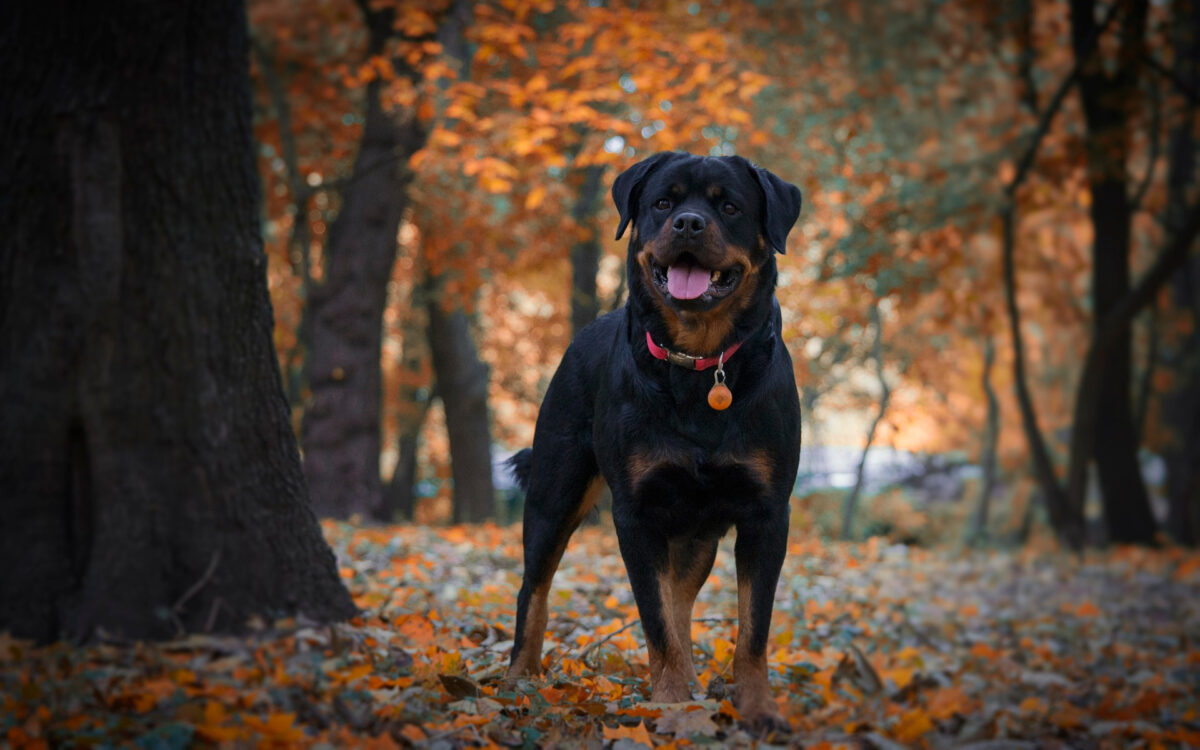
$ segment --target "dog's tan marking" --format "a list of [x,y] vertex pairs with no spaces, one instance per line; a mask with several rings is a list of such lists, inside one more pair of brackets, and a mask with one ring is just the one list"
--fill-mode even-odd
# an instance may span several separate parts
[[650,660],[652,693],[651,700],[657,702],[677,702],[691,700],[690,682],[695,675],[690,648],[690,632],[685,642],[681,634],[672,609],[678,595],[670,570],[658,575],[658,585],[666,635],[666,649],[661,652],[648,642],[648,653]]
[[653,451],[635,450],[630,453],[627,463],[630,489],[636,493],[640,485],[648,475],[659,469],[679,467],[688,468],[694,464],[694,459],[685,453],[661,450]]
[[775,461],[766,450],[752,450],[744,458],[740,458],[737,462],[749,472],[762,487],[764,491],[769,490],[770,486],[770,480],[775,472]]
[[754,626],[751,602],[751,583],[748,577],[738,576],[738,629],[735,647],[733,670],[735,686],[735,703],[743,720],[752,724],[783,722],[768,683],[766,654],[753,654],[750,644]]
[[713,184],[708,187],[706,191],[706,195],[710,200],[714,200],[718,198],[723,194],[724,190],[722,186],[718,184]]
[[[581,501],[572,519],[572,533],[579,525],[596,504],[602,493],[605,483],[602,477],[597,476],[590,482],[585,491]],[[565,551],[565,542],[563,548]]]
[[549,580],[532,592],[526,614],[521,650],[513,660],[507,674],[509,678],[528,676],[536,677],[541,674],[541,655],[544,636],[548,618],[548,604]]

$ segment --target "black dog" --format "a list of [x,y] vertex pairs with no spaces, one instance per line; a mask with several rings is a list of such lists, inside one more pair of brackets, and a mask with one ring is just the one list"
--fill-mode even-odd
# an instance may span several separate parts
[[516,455],[511,463],[527,494],[524,513],[524,579],[517,603],[517,625],[508,677],[540,674],[549,585],[571,534],[594,503],[602,476],[612,490],[614,524],[648,644],[653,702],[689,701],[695,672],[689,631],[694,599],[712,568],[719,538],[735,526],[739,626],[734,660],[735,700],[743,719],[761,728],[782,724],[768,685],[765,652],[776,586],[786,551],[790,495],[797,469],[800,444],[800,411],[790,356],[782,341],[780,310],[773,294],[777,276],[774,252],[784,252],[786,237],[801,211],[800,190],[740,157],[703,157],[663,152],[634,165],[615,180],[612,193],[620,215],[617,239],[633,224],[627,264],[629,299],[627,305],[582,329],[570,345],[550,385],[538,417],[533,447]]

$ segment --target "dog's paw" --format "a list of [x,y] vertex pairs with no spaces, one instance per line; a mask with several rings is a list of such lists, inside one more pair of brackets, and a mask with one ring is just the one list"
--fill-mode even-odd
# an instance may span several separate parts
[[693,700],[692,692],[688,683],[676,680],[668,682],[661,682],[653,687],[650,700],[654,703],[679,703]]
[[780,713],[778,708],[769,691],[742,692],[735,701],[742,723],[755,735],[761,737],[768,737],[775,734],[785,734],[790,733],[791,729],[790,725]]

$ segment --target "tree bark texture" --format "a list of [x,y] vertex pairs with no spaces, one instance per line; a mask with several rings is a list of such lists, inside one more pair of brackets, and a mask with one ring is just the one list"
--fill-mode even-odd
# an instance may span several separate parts
[[436,294],[432,294],[428,303],[430,344],[438,391],[444,406],[451,453],[453,488],[453,521],[457,523],[486,521],[495,516],[495,497],[492,473],[490,424],[488,410],[489,369],[479,358],[471,333],[467,316],[461,309],[444,310]]
[[[414,118],[383,110],[380,99],[383,84],[377,79],[367,85],[365,121],[361,145],[349,180],[342,193],[342,206],[330,228],[325,253],[324,280],[311,286],[308,304],[308,376],[311,393],[302,424],[305,472],[310,486],[313,509],[321,516],[344,518],[354,514],[377,515],[383,500],[380,474],[382,379],[381,372],[382,320],[387,301],[387,288],[397,250],[397,232],[407,204],[408,158],[424,143],[425,131]],[[392,31],[392,8],[379,11],[364,10],[370,33],[369,54],[381,54]]]
[[308,503],[272,340],[272,319],[259,226],[259,196],[252,141],[245,10],[238,0],[82,5],[64,14],[26,2],[7,6],[0,21],[0,73],[7,96],[1,123],[0,179],[5,181],[0,217],[7,234],[0,248],[0,533],[0,630],[43,640],[105,633],[132,638],[168,637],[185,630],[237,630],[254,614],[340,619],[356,612]]
[[[1095,32],[1095,0],[1073,0],[1071,5],[1072,33],[1077,59],[1081,62],[1079,85],[1086,125],[1085,143],[1088,162],[1088,180],[1092,198],[1090,212],[1094,230],[1092,292],[1095,338],[1108,313],[1131,291],[1130,250],[1132,212],[1128,194],[1127,157],[1129,152],[1130,104],[1136,97],[1148,5],[1145,0],[1127,2],[1120,25],[1121,39],[1115,73],[1106,73],[1102,55],[1091,55],[1090,42]],[[1106,528],[1110,542],[1152,542],[1157,529],[1138,461],[1138,433],[1133,422],[1131,328],[1127,322],[1115,335],[1112,345],[1099,355],[1097,388],[1093,394],[1082,391],[1076,397],[1090,399],[1083,407],[1095,411],[1094,431],[1079,435],[1073,446],[1094,458],[1097,466]],[[1076,421],[1075,430],[1085,427]]]

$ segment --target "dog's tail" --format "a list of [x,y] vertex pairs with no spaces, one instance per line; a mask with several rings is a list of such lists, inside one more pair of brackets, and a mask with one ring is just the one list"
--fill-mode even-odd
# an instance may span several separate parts
[[506,467],[509,469],[522,491],[528,491],[529,485],[529,478],[532,461],[532,451],[529,447],[516,453],[505,462]]

